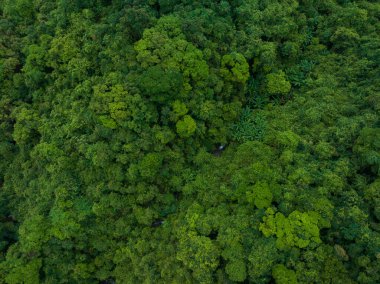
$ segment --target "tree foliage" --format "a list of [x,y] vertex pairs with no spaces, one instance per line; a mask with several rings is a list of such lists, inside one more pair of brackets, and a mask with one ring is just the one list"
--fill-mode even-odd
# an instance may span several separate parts
[[380,75],[379,4],[375,1],[317,1],[241,0],[237,1],[139,0],[67,0],[51,1],[5,0],[0,4],[0,283],[361,283],[380,283]]

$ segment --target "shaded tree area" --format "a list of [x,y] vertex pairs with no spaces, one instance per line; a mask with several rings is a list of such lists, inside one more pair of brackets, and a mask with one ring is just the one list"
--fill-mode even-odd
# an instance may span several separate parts
[[142,0],[61,0],[57,1],[1,0],[0,8],[0,283],[380,283],[380,48],[379,29],[380,5],[375,1],[322,1],[238,0],[234,1]]

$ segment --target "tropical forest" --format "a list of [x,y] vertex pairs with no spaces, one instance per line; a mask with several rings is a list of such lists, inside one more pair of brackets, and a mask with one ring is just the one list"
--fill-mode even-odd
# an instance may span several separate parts
[[0,284],[207,284],[211,283],[296,284],[380,284],[380,2],[376,0],[0,0]]

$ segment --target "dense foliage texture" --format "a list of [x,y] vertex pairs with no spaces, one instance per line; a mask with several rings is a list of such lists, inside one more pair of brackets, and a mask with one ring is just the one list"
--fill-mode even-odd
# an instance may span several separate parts
[[71,283],[333,283],[380,283],[380,3],[375,0],[148,0],[0,0],[0,283]]

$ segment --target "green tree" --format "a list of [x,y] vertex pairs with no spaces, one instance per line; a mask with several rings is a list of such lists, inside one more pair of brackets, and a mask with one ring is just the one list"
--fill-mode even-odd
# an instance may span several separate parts
[[222,76],[229,80],[234,81],[232,82],[244,83],[246,82],[249,76],[249,68],[248,64],[245,59],[244,56],[238,53],[230,53],[232,54],[225,55],[222,57],[221,66],[221,72]]
[[296,273],[292,270],[287,269],[284,265],[280,264],[275,266],[274,265],[272,273],[274,280],[275,278],[276,283],[283,284],[281,283],[294,284],[299,283],[297,282]]
[[273,235],[277,237],[276,245],[280,249],[287,249],[291,247],[295,247],[304,248],[310,245],[313,245],[321,243],[318,224],[320,217],[318,213],[312,211],[304,213],[297,211],[293,211],[287,218],[280,212],[275,214],[274,209],[270,208],[266,210],[267,215],[263,219],[263,223],[260,224],[260,229],[266,237]]
[[290,82],[286,79],[284,71],[280,71],[276,73],[271,73],[267,75],[266,74],[267,86],[267,90],[269,94],[286,94],[290,92],[291,86]]
[[196,127],[196,122],[193,120],[191,116],[187,115],[185,115],[182,120],[179,120],[176,124],[177,133],[178,133],[180,137],[185,138],[189,137],[195,132],[197,125]]

